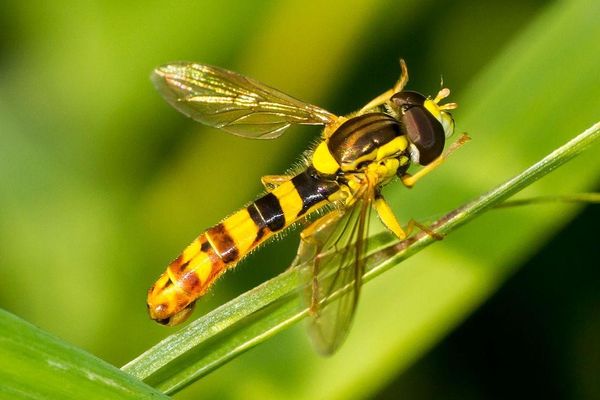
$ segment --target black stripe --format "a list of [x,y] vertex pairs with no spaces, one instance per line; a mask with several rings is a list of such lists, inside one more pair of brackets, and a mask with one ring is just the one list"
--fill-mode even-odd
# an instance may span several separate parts
[[253,245],[259,242],[261,238],[265,235],[266,231],[266,224],[259,212],[255,204],[253,203],[247,207],[247,211],[249,214],[257,229],[257,233]]
[[190,260],[183,262],[183,254],[180,254],[177,258],[170,263],[168,268],[170,269],[175,276],[179,276],[185,269],[188,265],[190,261]]
[[228,233],[226,229],[222,223],[221,223],[209,229],[207,233],[211,238],[217,251],[224,263],[229,263],[233,262],[237,260],[239,256],[239,251],[234,241]]
[[209,253],[207,252],[212,248],[209,242],[204,238],[205,240],[201,243],[200,250],[205,253]]
[[302,216],[313,206],[327,199],[332,194],[339,190],[338,184],[332,181],[325,180],[319,177],[312,167],[304,172],[294,177],[291,181],[302,200],[303,205],[302,208],[298,214],[298,216]]
[[257,200],[256,200],[254,204],[266,226],[273,232],[279,231],[285,227],[285,218],[279,201],[273,193],[269,193]]

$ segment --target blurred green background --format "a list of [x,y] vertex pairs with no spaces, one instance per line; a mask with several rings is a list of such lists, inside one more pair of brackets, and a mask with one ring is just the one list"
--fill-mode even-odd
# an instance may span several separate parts
[[[202,127],[169,108],[148,81],[151,68],[170,61],[189,60],[221,66],[251,76],[285,92],[339,114],[349,113],[392,85],[399,75],[398,57],[406,58],[411,78],[409,88],[435,95],[441,75],[461,108],[454,113],[458,132],[468,131],[474,140],[454,155],[449,163],[409,192],[399,185],[386,191],[401,219],[429,220],[506,180],[600,118],[599,2],[510,0],[499,2],[443,1],[258,1],[224,0],[220,1],[42,2],[2,1],[0,11],[0,306],[119,367],[173,331],[147,320],[145,292],[165,267],[197,234],[252,199],[261,191],[259,176],[284,172],[319,133],[318,128],[295,128],[277,141],[248,141]],[[591,398],[600,395],[600,297],[598,293],[598,209],[591,207],[574,219],[581,206],[539,206],[490,213],[366,286],[353,331],[341,353],[326,361],[315,356],[300,325],[251,351],[176,395],[178,399],[199,398],[499,398],[512,397]],[[292,234],[258,251],[225,278],[197,306],[197,316],[284,270],[294,256],[298,235]],[[597,147],[531,189],[528,194],[556,194],[599,189]],[[446,336],[505,281],[506,285],[450,335]]]

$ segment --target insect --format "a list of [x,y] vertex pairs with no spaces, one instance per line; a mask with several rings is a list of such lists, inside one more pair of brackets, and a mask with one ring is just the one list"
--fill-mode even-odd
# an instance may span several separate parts
[[[199,122],[245,138],[262,139],[277,139],[291,124],[324,125],[320,140],[307,155],[304,169],[288,175],[263,176],[262,181],[267,189],[266,194],[201,234],[172,262],[148,292],[147,302],[151,318],[162,324],[176,325],[188,318],[197,299],[203,295],[221,274],[233,267],[252,250],[296,222],[305,221],[297,256],[292,265],[302,268],[307,283],[305,293],[312,314],[311,333],[318,350],[326,354],[334,352],[344,340],[356,308],[364,265],[370,210],[374,209],[385,226],[400,239],[406,238],[412,225],[405,232],[381,194],[381,187],[397,177],[408,187],[443,162],[445,139],[454,132],[454,121],[449,111],[457,107],[455,103],[439,104],[451,92],[445,87],[432,99],[413,91],[404,90],[408,77],[406,63],[400,59],[401,76],[393,87],[375,98],[358,111],[346,116],[337,116],[321,108],[298,100],[255,80],[218,67],[193,63],[174,63],[155,68],[151,78],[159,92],[177,110]],[[423,166],[414,176],[406,173],[411,162]],[[328,300],[330,295],[345,288],[334,302]],[[306,218],[316,214],[320,216],[312,222]]]

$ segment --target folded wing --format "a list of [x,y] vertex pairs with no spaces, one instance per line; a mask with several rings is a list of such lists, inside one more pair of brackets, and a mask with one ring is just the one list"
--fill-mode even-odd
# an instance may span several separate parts
[[285,129],[294,124],[328,125],[336,121],[336,116],[321,108],[298,100],[255,80],[221,68],[200,64],[182,62],[161,66],[153,71],[151,78],[157,89],[171,105],[184,114],[206,125],[222,129],[230,133],[248,138],[271,139],[280,136]]

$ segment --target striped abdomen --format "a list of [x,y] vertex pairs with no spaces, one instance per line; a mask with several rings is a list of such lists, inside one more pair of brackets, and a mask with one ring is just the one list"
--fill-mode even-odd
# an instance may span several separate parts
[[176,324],[186,318],[194,301],[205,293],[213,282],[227,269],[233,267],[254,248],[311,211],[326,204],[330,196],[339,190],[338,183],[320,178],[312,168],[283,183],[247,207],[240,210],[196,238],[169,266],[149,291],[147,300],[151,318],[166,324]]

